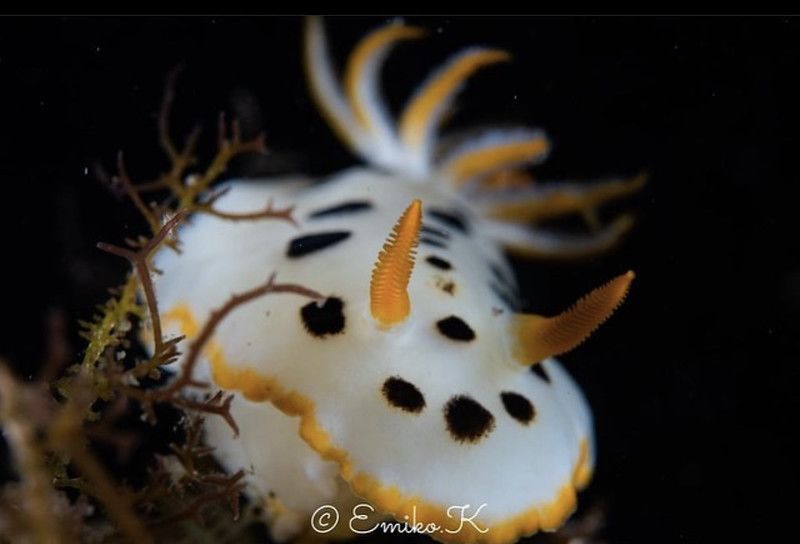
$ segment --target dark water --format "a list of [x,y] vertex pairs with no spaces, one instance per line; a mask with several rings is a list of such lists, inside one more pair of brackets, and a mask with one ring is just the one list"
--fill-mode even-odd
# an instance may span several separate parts
[[[403,46],[389,60],[385,81],[389,101],[398,108],[412,88],[446,55],[464,45],[485,44],[508,48],[515,62],[478,76],[460,99],[455,128],[499,120],[545,127],[556,145],[549,162],[535,171],[544,179],[583,178],[648,171],[651,183],[628,204],[636,211],[639,225],[619,249],[603,257],[575,263],[516,264],[530,308],[545,314],[559,309],[599,283],[629,268],[639,275],[627,303],[590,342],[562,359],[585,389],[594,410],[599,444],[598,471],[583,502],[607,505],[607,540],[614,542],[702,542],[729,529],[758,531],[790,518],[774,509],[792,502],[775,500],[770,485],[790,489],[797,484],[791,439],[796,433],[800,283],[795,200],[789,192],[798,185],[796,104],[799,91],[794,81],[800,65],[800,19],[777,17],[755,18],[437,18],[409,18],[431,30],[425,43]],[[111,170],[116,150],[124,149],[133,178],[147,180],[166,167],[157,148],[155,121],[165,73],[182,61],[173,125],[176,134],[186,133],[194,122],[204,123],[209,151],[218,110],[243,118],[245,132],[265,129],[272,159],[237,165],[247,173],[301,171],[324,175],[354,162],[324,124],[307,98],[300,62],[300,20],[293,18],[197,18],[80,18],[0,19],[0,239],[3,295],[0,352],[24,374],[32,374],[41,355],[47,312],[86,317],[124,273],[124,264],[95,250],[97,240],[118,241],[146,230],[130,204],[113,196],[94,176],[98,164]],[[329,34],[339,60],[379,19],[328,19]]]

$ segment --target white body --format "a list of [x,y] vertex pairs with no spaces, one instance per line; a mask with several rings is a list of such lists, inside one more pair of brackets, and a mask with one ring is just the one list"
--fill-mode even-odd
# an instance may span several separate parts
[[[180,232],[184,253],[162,252],[154,265],[165,272],[156,279],[159,302],[168,317],[172,308],[188,305],[196,322],[202,323],[233,294],[255,288],[275,271],[279,281],[297,283],[344,301],[345,328],[341,333],[318,339],[305,330],[299,311],[309,300],[290,294],[263,297],[234,312],[218,327],[216,338],[230,367],[249,368],[312,400],[316,408],[314,416],[336,447],[346,451],[354,473],[367,475],[409,497],[423,496],[427,502],[444,506],[486,504],[476,521],[488,528],[539,505],[544,509],[558,501],[565,485],[571,489],[581,462],[591,468],[592,434],[589,410],[576,386],[555,360],[542,363],[552,379],[549,384],[512,358],[507,331],[511,311],[489,285],[497,282],[490,265],[500,266],[507,278],[513,277],[497,244],[481,234],[483,220],[471,211],[468,203],[432,184],[421,184],[356,168],[317,185],[238,182],[218,203],[219,211],[241,213],[256,209],[272,198],[276,205],[295,204],[299,227],[276,221],[233,222],[209,216],[197,217]],[[306,526],[308,516],[320,505],[348,501],[338,462],[323,460],[324,446],[304,442],[299,436],[300,416],[285,415],[268,403],[237,398],[232,412],[242,432],[237,438],[220,418],[208,418],[208,441],[227,470],[249,469],[252,489],[264,498],[272,492],[288,510],[275,536],[287,536]],[[440,209],[462,213],[469,227],[468,235],[424,214],[423,223],[450,234],[446,249],[421,244],[409,288],[412,310],[408,321],[385,332],[370,316],[368,290],[373,263],[397,217],[414,197],[422,200],[424,209]],[[458,442],[449,435],[442,409],[451,397],[466,393],[494,415],[494,429],[476,444]],[[421,414],[411,414],[389,405],[381,392],[383,382],[396,375],[418,386],[427,404]],[[302,234],[344,230],[353,232],[347,240],[296,259],[286,256],[290,241]],[[507,414],[499,396],[504,390],[519,393],[531,400],[537,413],[532,424],[523,425]],[[436,329],[436,321],[456,314],[474,330],[478,338],[465,344],[445,337]],[[311,213],[346,201],[371,201],[373,209],[326,218],[308,219]],[[453,267],[446,272],[426,263],[431,254],[447,260]],[[214,374],[206,361],[197,377],[213,380]],[[581,459],[581,443],[589,445],[589,458]],[[455,284],[451,294],[441,288],[447,281]]]
[[[279,221],[231,221],[208,215],[192,216],[180,230],[182,255],[165,248],[156,258],[156,292],[167,332],[190,336],[233,295],[261,285],[274,272],[278,282],[300,284],[328,298],[319,304],[296,294],[270,294],[238,308],[219,325],[195,375],[236,396],[231,410],[241,432],[237,437],[220,418],[207,418],[206,439],[228,471],[246,468],[250,494],[265,501],[274,537],[282,540],[309,529],[309,517],[320,505],[338,505],[345,529],[352,505],[364,500],[381,515],[443,527],[431,537],[441,540],[506,544],[539,529],[554,530],[575,509],[575,491],[589,481],[595,459],[590,412],[580,390],[555,360],[521,360],[516,346],[526,342],[514,328],[515,279],[503,256],[503,247],[538,256],[566,256],[600,251],[617,241],[631,223],[625,217],[587,235],[563,236],[530,225],[544,216],[590,212],[605,201],[637,189],[637,183],[502,185],[490,176],[542,160],[549,146],[541,130],[495,130],[463,142],[443,158],[436,153],[436,128],[463,80],[481,66],[508,59],[503,52],[474,48],[456,56],[415,93],[396,127],[380,99],[376,75],[391,44],[420,33],[395,24],[376,30],[358,45],[347,66],[344,88],[331,67],[321,23],[311,19],[306,36],[306,66],[314,97],[339,136],[371,166],[351,169],[315,183],[299,179],[232,182],[215,207],[222,212],[250,214],[272,200],[275,207],[294,206],[297,225]],[[407,291],[411,308],[405,320],[390,327],[380,325],[370,310],[370,279],[377,258],[399,216],[417,199],[422,202],[422,236]],[[585,329],[570,345],[575,345],[614,309],[593,316],[589,327],[572,313],[570,319]],[[355,203],[348,212],[318,215],[322,210]],[[315,250],[309,246],[330,235],[337,239]],[[325,314],[321,332],[307,317]],[[459,506],[472,525],[459,526]],[[300,244],[301,237],[316,235],[314,243]],[[436,211],[461,218],[454,223]]]

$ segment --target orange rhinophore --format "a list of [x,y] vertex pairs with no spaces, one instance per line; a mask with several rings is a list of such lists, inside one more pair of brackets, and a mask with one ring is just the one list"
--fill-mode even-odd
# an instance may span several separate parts
[[370,286],[370,310],[373,317],[382,325],[388,327],[402,322],[410,313],[410,304],[407,289],[415,261],[415,254],[419,239],[422,211],[421,201],[417,199],[412,202],[395,225],[387,241],[379,255],[373,271]]
[[617,277],[581,298],[572,308],[554,317],[545,317],[529,314],[516,314],[512,322],[512,334],[515,341],[514,354],[518,361],[526,365],[535,364],[549,357],[565,353],[578,346],[606,320],[624,300],[635,274],[631,271]]

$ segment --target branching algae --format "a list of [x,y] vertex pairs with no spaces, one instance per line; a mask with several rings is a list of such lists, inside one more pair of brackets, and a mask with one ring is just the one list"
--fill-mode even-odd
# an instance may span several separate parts
[[[644,177],[588,183],[534,183],[524,169],[545,159],[550,145],[540,129],[494,129],[442,146],[437,130],[461,84],[479,68],[509,59],[504,51],[473,47],[454,56],[415,91],[397,121],[389,114],[380,95],[378,76],[384,58],[397,41],[420,38],[422,30],[393,23],[373,31],[355,47],[340,78],[333,70],[321,21],[310,19],[305,30],[305,62],[312,95],[337,136],[365,163],[316,183],[297,177],[214,185],[235,156],[265,152],[263,139],[243,140],[237,123],[220,118],[217,154],[204,170],[195,170],[198,130],[180,148],[172,141],[168,123],[175,77],[169,78],[159,119],[160,142],[171,168],[153,183],[133,183],[120,154],[115,181],[145,218],[152,232],[122,247],[101,242],[99,249],[130,261],[131,274],[82,329],[88,343],[82,359],[48,389],[47,379],[22,384],[0,366],[0,416],[20,480],[4,487],[0,526],[5,541],[63,542],[80,541],[243,540],[249,521],[265,521],[275,541],[307,536],[346,538],[379,522],[404,522],[439,541],[509,543],[538,531],[559,529],[576,507],[576,491],[588,484],[595,464],[591,412],[578,387],[554,358],[583,342],[623,302],[634,273],[623,273],[580,299],[571,309],[552,317],[517,313],[517,285],[503,251],[534,257],[573,257],[598,252],[613,246],[633,223],[629,214],[601,227],[594,212],[603,204],[639,190]],[[183,411],[182,438],[171,445],[171,454],[155,456],[145,486],[122,486],[90,448],[98,436],[112,434],[113,413],[132,409],[153,423],[164,404]],[[589,235],[560,234],[535,225],[568,213],[582,215],[592,227]],[[319,514],[330,508],[343,516],[321,528]],[[170,193],[160,204],[146,201],[150,190]],[[151,355],[137,358],[130,346],[141,340]]]

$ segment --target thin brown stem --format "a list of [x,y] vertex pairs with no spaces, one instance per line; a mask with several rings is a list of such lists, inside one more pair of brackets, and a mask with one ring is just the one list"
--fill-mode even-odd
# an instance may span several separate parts
[[294,206],[283,209],[273,209],[269,203],[266,208],[260,211],[247,213],[233,213],[221,212],[211,208],[203,208],[202,211],[211,215],[224,219],[236,221],[245,220],[280,219],[288,222],[297,227],[298,225],[292,214],[294,210]]
[[182,177],[185,170],[194,163],[196,159],[193,154],[202,131],[202,127],[196,124],[188,136],[183,149],[175,158],[171,160],[172,166],[170,172],[163,177],[164,183],[169,186],[173,193],[177,197],[181,197],[186,190],[182,181]]
[[171,161],[175,161],[178,157],[178,153],[169,133],[169,121],[174,100],[175,94],[175,86],[177,78],[184,66],[180,65],[176,65],[167,75],[165,82],[161,105],[158,117],[158,123],[159,141],[161,146]]
[[274,272],[263,285],[242,293],[233,295],[223,306],[211,312],[208,319],[199,333],[190,344],[182,370],[178,377],[168,386],[162,389],[152,391],[159,399],[170,398],[181,389],[191,383],[194,369],[204,348],[223,319],[236,309],[246,303],[266,295],[274,293],[292,293],[315,299],[323,299],[322,295],[317,292],[297,284],[281,284],[275,283],[275,276]]
[[261,211],[240,213],[224,212],[214,209],[214,203],[220,198],[229,192],[230,187],[225,187],[208,198],[208,201],[198,206],[197,210],[223,219],[235,221],[247,220],[278,219],[286,221],[297,227],[299,226],[293,215],[295,206],[291,206],[281,209],[274,208],[272,199],[269,200],[265,208]]
[[177,396],[173,400],[173,404],[177,405],[184,408],[200,412],[214,414],[222,417],[235,433],[235,437],[239,435],[239,428],[230,411],[233,395],[223,396],[221,391],[207,401],[203,402],[199,402]]
[[193,154],[201,131],[200,126],[195,126],[189,135],[182,150],[178,150],[170,135],[169,125],[175,94],[175,87],[178,76],[182,70],[182,66],[178,65],[168,74],[165,83],[163,95],[158,117],[158,125],[159,141],[162,148],[170,161],[171,167],[169,172],[161,177],[158,183],[163,186],[168,187],[176,196],[180,196],[184,190],[181,179],[187,167],[194,163],[195,159]]
[[148,207],[141,198],[139,191],[133,184],[128,174],[124,160],[123,152],[119,150],[117,158],[117,175],[114,179],[119,182],[125,192],[148,223],[153,234],[159,232],[159,222]]
[[161,323],[156,301],[155,292],[149,270],[148,263],[151,253],[155,251],[164,240],[170,231],[180,223],[186,215],[187,211],[179,211],[145,244],[137,251],[124,248],[101,242],[97,244],[98,248],[109,253],[125,258],[134,266],[145,296],[152,323],[154,346],[154,356],[161,356],[163,351],[163,341]]
[[225,171],[231,159],[238,155],[251,152],[264,153],[266,149],[263,132],[251,140],[243,140],[239,123],[235,119],[231,124],[231,138],[227,137],[226,125],[224,113],[220,113],[218,120],[218,151],[206,171],[195,180],[193,184],[185,188],[180,195],[179,208],[189,208],[194,204],[197,197],[205,190]]

